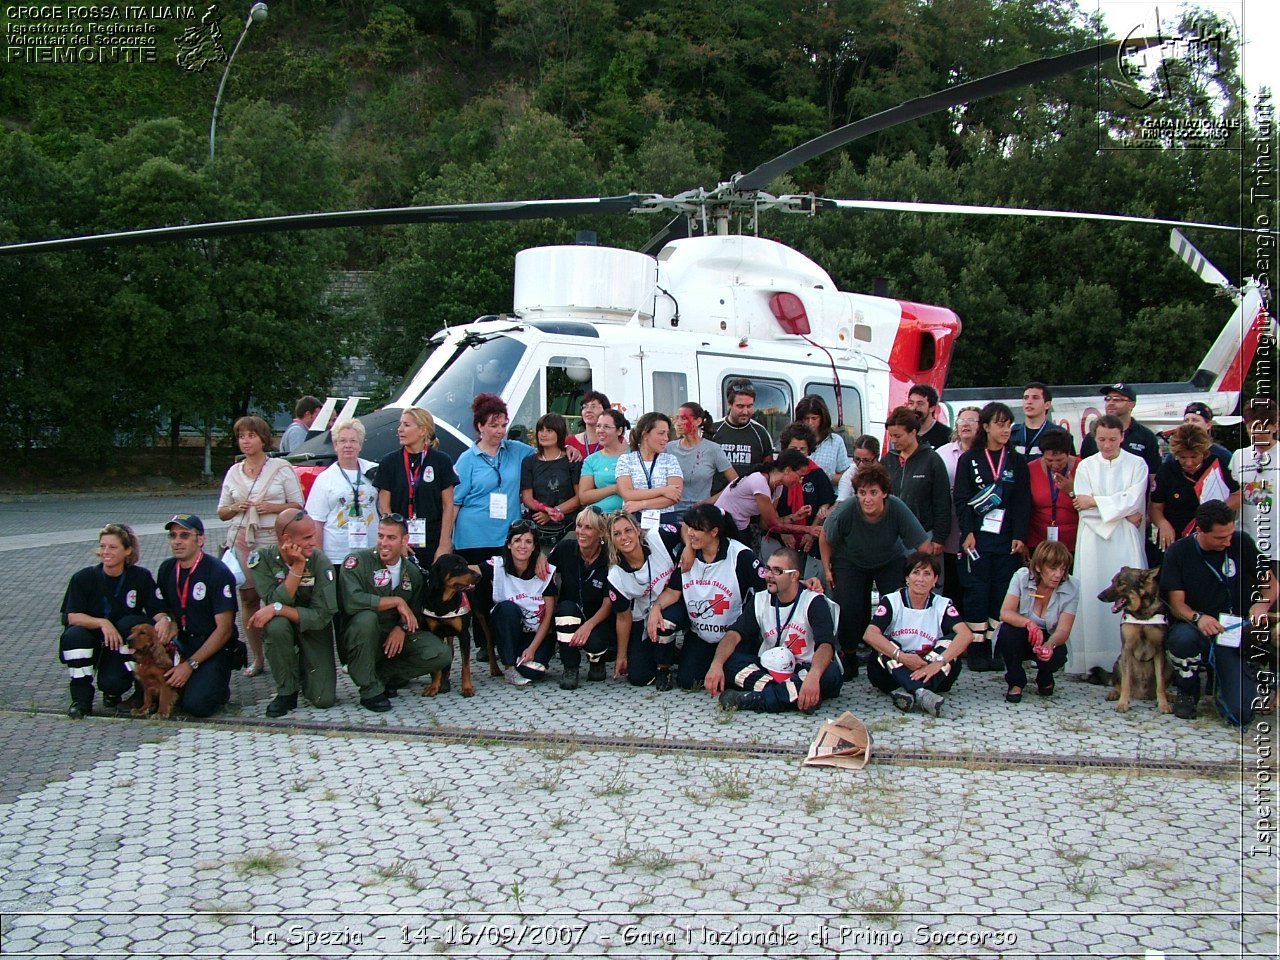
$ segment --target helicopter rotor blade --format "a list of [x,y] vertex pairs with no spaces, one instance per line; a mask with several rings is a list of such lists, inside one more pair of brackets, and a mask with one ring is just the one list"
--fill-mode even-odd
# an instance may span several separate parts
[[1181,259],[1205,282],[1230,292],[1236,290],[1226,276],[1199,251],[1177,228],[1171,230],[1170,249]]
[[426,223],[455,223],[546,218],[590,214],[625,213],[637,207],[651,195],[634,194],[611,197],[454,204],[313,213],[169,226],[85,236],[0,245],[0,255],[78,250],[175,240],[220,237],[272,232]]
[[818,198],[817,209],[850,209],[910,213],[1035,217],[1084,220],[1195,228],[1242,232],[1253,229],[1234,225],[1110,214],[1038,209],[905,201],[891,201]]
[[733,187],[740,191],[762,190],[777,177],[812,159],[860,139],[904,122],[1025,86],[1065,73],[1091,66],[1099,66],[1120,48],[1134,51],[1166,42],[1158,38],[1129,38],[1125,40],[1112,40],[1075,52],[1041,59],[918,98],[828,132],[804,143],[732,180]]

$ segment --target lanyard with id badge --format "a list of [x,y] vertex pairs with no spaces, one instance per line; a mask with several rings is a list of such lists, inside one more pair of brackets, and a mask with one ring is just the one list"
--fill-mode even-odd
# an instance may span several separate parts
[[[660,526],[661,510],[656,508],[642,510],[640,526],[642,530],[646,532],[657,530]],[[641,469],[644,475],[648,489],[653,490],[653,474],[656,468],[657,457],[656,454],[646,471],[644,460],[640,459]]]
[[491,467],[497,476],[498,490],[489,494],[488,503],[488,515],[490,519],[504,521],[508,520],[508,498],[501,490],[502,481],[501,462],[503,449],[500,445],[497,458],[493,458],[482,452],[478,452],[480,459]]
[[[1240,648],[1244,632],[1244,618],[1232,612],[1224,611],[1216,614],[1216,618],[1223,627],[1223,631],[1214,638],[1218,645],[1236,648]],[[1195,545],[1202,561],[1220,583],[1227,588],[1229,598],[1231,594],[1231,581],[1236,577],[1238,570],[1235,562],[1229,555],[1225,557],[1221,570],[1211,562],[1197,541]]]
[[424,448],[416,471],[411,470],[410,463],[410,456],[408,450],[404,449],[403,454],[405,471],[408,484],[408,518],[407,523],[410,547],[421,548],[426,546],[426,526],[425,519],[417,518],[415,507],[418,481],[426,467],[427,452]]
[[352,498],[348,508],[347,531],[347,546],[350,551],[365,549],[368,545],[368,526],[366,522],[361,503],[361,491],[363,479],[357,464],[356,472],[354,480],[347,476],[344,468],[338,467],[352,489]]
[[970,505],[981,513],[980,531],[993,534],[1001,534],[1006,512],[999,494],[1001,483],[1001,477],[1007,454],[1007,448],[1002,448],[998,464],[992,461],[989,450],[983,450],[992,471],[993,483],[969,501]]

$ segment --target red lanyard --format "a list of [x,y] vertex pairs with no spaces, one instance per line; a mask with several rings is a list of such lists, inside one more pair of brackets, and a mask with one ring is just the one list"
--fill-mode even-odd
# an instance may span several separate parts
[[407,448],[402,448],[405,472],[408,484],[408,519],[415,519],[416,486],[424,468],[426,457],[426,449],[422,451],[421,458],[416,473],[410,470],[410,457]]
[[202,557],[202,553],[198,555],[184,584],[181,578],[181,565],[177,564],[175,570],[175,580],[181,612],[180,620],[181,626],[185,629],[187,625],[187,617],[186,612],[191,584]]
[[1007,447],[1002,447],[998,465],[993,462],[988,448],[984,450],[987,461],[992,471],[992,483],[996,484],[1000,482],[1001,475],[1007,454]]

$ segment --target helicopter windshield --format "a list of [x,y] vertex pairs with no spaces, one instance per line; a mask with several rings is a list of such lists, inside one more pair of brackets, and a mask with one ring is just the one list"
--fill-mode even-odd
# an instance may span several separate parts
[[472,400],[478,393],[487,392],[500,394],[510,381],[526,349],[525,345],[509,337],[501,335],[484,336],[472,333],[456,343],[453,356],[445,363],[440,372],[416,400],[416,405],[426,408],[436,420],[450,423],[466,437],[473,434]]

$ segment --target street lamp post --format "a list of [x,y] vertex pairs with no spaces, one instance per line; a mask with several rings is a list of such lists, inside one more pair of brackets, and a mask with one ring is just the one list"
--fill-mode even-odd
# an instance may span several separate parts
[[211,162],[214,158],[217,116],[223,92],[232,63],[246,37],[250,27],[254,22],[265,20],[268,14],[267,4],[263,2],[255,2],[251,8],[242,31],[228,60],[218,87],[213,106],[212,117],[209,136],[209,155]]

